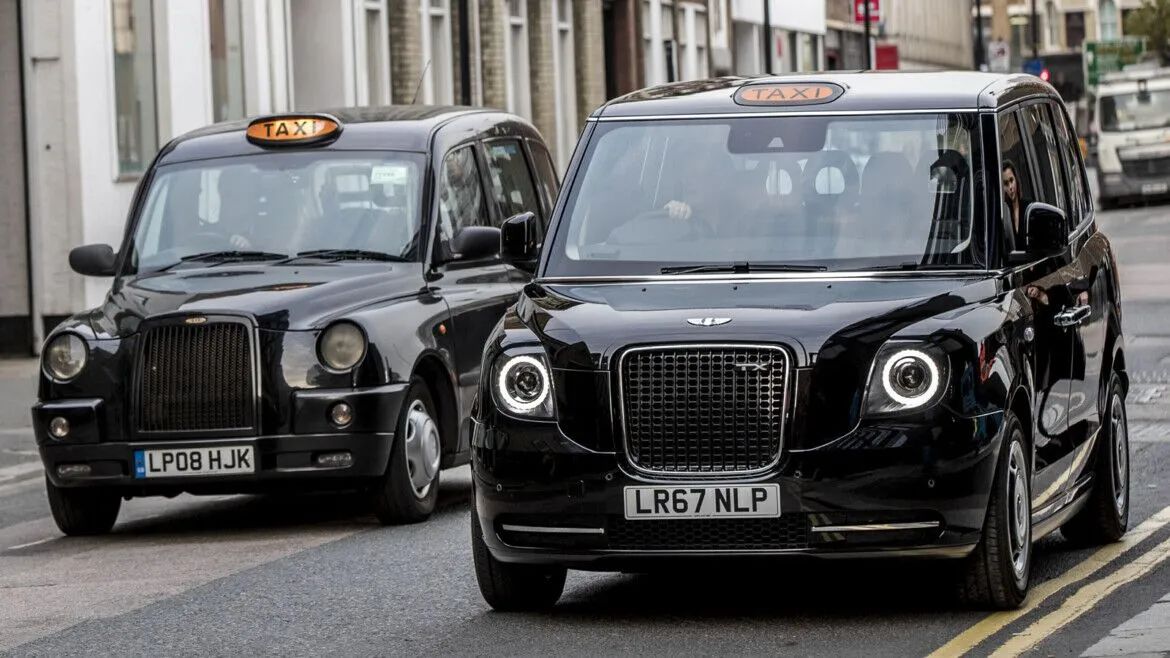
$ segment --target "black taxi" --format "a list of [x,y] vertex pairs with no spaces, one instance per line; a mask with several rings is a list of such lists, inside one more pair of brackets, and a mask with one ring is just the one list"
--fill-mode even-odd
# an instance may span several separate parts
[[[639,570],[687,560],[755,556],[950,558],[962,599],[981,606],[1018,607],[1028,592],[1033,542],[1058,529],[1072,542],[1116,541],[1126,529],[1129,509],[1126,373],[1117,269],[1110,241],[1098,230],[1077,140],[1057,92],[1036,77],[969,73],[863,73],[695,81],[648,89],[614,100],[592,114],[570,166],[533,279],[489,340],[474,417],[472,535],[478,583],[489,605],[506,610],[552,605],[561,594],[567,569]],[[540,220],[524,214],[502,227],[504,259],[520,266],[538,252]]]
[[370,492],[377,517],[385,523],[423,521],[434,509],[441,468],[468,462],[467,411],[477,389],[483,345],[506,308],[513,303],[529,275],[499,257],[502,219],[523,211],[547,217],[560,185],[547,149],[537,131],[523,119],[496,111],[453,107],[402,106],[267,117],[216,125],[179,137],[162,148],[136,191],[120,249],[94,244],[72,250],[69,263],[79,274],[114,277],[104,304],[65,320],[46,340],[34,424],[54,520],[65,534],[105,533],[114,524],[123,497],[264,491],[282,488],[359,487]]

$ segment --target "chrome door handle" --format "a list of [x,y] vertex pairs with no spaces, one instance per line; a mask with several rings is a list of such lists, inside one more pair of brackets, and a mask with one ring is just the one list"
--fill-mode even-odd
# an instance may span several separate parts
[[1092,309],[1090,305],[1081,305],[1067,308],[1054,316],[1054,324],[1059,327],[1071,327],[1079,325],[1088,318],[1091,314]]

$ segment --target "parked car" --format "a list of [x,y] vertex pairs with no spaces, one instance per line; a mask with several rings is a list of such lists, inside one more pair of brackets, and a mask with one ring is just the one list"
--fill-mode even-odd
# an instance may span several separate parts
[[[721,558],[749,556],[910,557],[954,559],[964,599],[1000,609],[1019,606],[1028,592],[1033,542],[1059,528],[1070,541],[1093,543],[1117,540],[1127,527],[1129,508],[1126,373],[1117,267],[1108,238],[1098,230],[1078,143],[1056,91],[1033,76],[950,72],[825,74],[681,83],[633,93],[596,110],[583,132],[532,281],[489,339],[474,417],[472,542],[479,587],[488,604],[503,610],[550,607],[561,594],[567,569],[644,570],[685,559],[709,561],[696,568],[717,569]],[[521,214],[503,224],[503,258],[520,266],[537,253],[540,220]]]
[[114,525],[123,497],[357,486],[370,492],[378,519],[386,523],[423,521],[435,507],[440,470],[468,460],[467,411],[477,389],[483,344],[529,275],[499,259],[501,218],[523,211],[547,217],[559,186],[547,148],[532,125],[514,115],[468,108],[406,106],[275,116],[211,126],[177,138],[160,151],[135,194],[121,248],[93,244],[72,250],[69,264],[80,274],[114,278],[104,302],[61,323],[46,340],[34,424],[54,520],[67,535],[101,533]]
[[1170,195],[1170,114],[1170,68],[1142,69],[1107,74],[1093,93],[1094,113],[1093,128],[1096,138],[1097,172],[1101,205],[1106,208],[1125,202],[1165,198]]

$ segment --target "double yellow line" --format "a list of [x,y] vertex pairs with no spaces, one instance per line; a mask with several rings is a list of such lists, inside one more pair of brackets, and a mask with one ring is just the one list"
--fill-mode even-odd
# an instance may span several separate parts
[[[1103,547],[1058,577],[1033,587],[1028,599],[1022,607],[1014,611],[993,613],[931,653],[928,658],[962,656],[1008,625],[1027,615],[1048,599],[1065,588],[1088,578],[1170,523],[1170,505],[1149,518],[1124,536],[1121,541]],[[1107,576],[1086,584],[1064,601],[1058,609],[1045,615],[996,649],[991,655],[997,657],[1018,656],[1082,615],[1119,587],[1140,577],[1170,557],[1170,540],[1166,540]]]

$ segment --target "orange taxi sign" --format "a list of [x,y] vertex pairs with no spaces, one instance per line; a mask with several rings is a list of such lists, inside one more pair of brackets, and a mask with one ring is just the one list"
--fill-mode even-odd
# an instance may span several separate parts
[[286,116],[260,118],[251,122],[247,128],[246,135],[249,141],[260,144],[301,144],[319,142],[334,138],[341,128],[339,121],[333,117],[325,115],[292,115]]
[[751,84],[740,87],[736,92],[734,98],[735,102],[742,105],[765,105],[786,106],[828,103],[840,97],[845,91],[843,87],[834,83],[823,82],[791,83],[769,83]]

